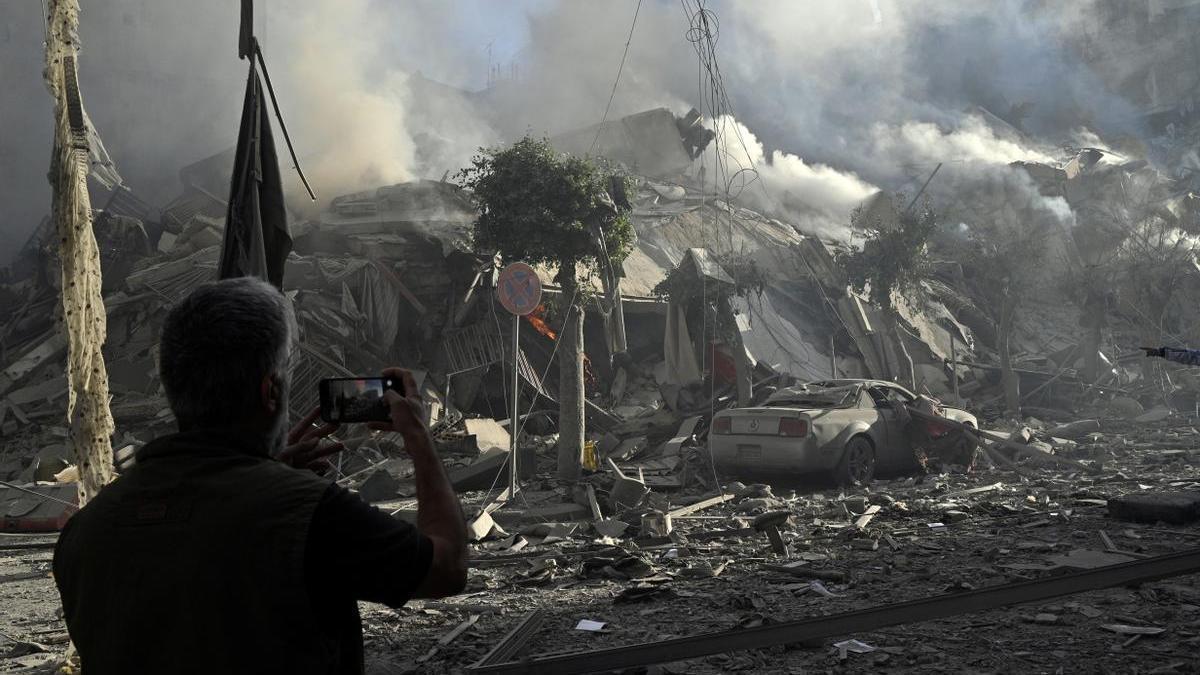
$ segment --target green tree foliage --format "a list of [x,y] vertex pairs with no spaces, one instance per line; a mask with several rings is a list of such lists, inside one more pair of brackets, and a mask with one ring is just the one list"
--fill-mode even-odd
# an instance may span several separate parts
[[612,264],[619,264],[629,254],[634,240],[634,233],[626,210],[615,207],[608,195],[615,180],[623,190],[625,178],[615,178],[590,160],[557,153],[547,141],[526,136],[510,147],[482,149],[458,175],[459,183],[472,191],[480,212],[473,234],[474,249],[484,252],[500,251],[506,259],[554,266],[574,270],[579,262],[592,271],[601,261],[590,228],[591,223],[600,223],[604,236],[604,248]]
[[[929,276],[931,263],[928,251],[928,241],[938,225],[936,215],[926,202],[919,208],[906,210],[899,213],[896,221],[888,223],[876,219],[868,223],[861,206],[852,213],[852,228],[866,235],[861,248],[837,255],[838,261],[846,271],[848,280],[857,293],[867,292],[872,303],[888,308],[892,307],[891,292],[896,291],[913,298],[921,296],[921,282]],[[903,202],[902,196],[898,195],[895,201]]]
[[631,249],[635,233],[628,219],[626,179],[613,175],[588,160],[557,153],[547,141],[526,137],[510,147],[482,149],[458,175],[461,185],[470,189],[480,212],[472,234],[475,250],[489,254],[498,251],[506,260],[558,267],[556,279],[561,289],[559,309],[563,322],[560,334],[558,479],[570,482],[578,480],[584,441],[585,406],[583,365],[584,349],[582,300],[588,287],[579,285],[581,272],[588,278],[600,268],[608,268],[622,262]]

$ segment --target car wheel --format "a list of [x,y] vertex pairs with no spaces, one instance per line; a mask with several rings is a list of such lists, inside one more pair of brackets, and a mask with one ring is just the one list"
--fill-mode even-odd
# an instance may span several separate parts
[[834,470],[833,477],[837,485],[851,485],[856,486],[868,484],[873,478],[876,466],[875,450],[872,442],[868,437],[860,435],[850,439],[845,448],[837,466]]

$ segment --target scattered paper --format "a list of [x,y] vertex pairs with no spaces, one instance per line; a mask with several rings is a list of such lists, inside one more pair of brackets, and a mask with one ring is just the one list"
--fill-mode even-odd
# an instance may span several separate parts
[[855,639],[851,639],[835,643],[833,646],[842,652],[846,652],[864,654],[876,651],[875,647]]
[[601,622],[585,619],[581,619],[575,628],[576,630],[591,631],[600,631],[606,626],[606,622]]

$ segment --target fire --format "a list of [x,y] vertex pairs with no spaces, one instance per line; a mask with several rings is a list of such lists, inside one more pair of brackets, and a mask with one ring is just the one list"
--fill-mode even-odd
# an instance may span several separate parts
[[[544,304],[541,304],[524,318],[541,334],[552,340],[557,340],[557,334],[555,330],[551,328],[545,320],[546,308]],[[594,385],[597,380],[596,375],[592,369],[590,359],[586,353],[583,356],[584,373],[585,381],[589,384]]]
[[557,334],[544,320],[546,309],[544,304],[540,304],[535,310],[525,317],[530,324],[540,333],[552,340],[556,340]]

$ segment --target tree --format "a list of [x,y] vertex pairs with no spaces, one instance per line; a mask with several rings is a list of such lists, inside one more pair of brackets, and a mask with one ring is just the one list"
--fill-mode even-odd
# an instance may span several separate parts
[[1049,198],[1040,194],[1027,175],[1005,168],[973,177],[959,188],[971,196],[952,214],[965,227],[966,235],[959,243],[958,260],[962,261],[965,275],[973,287],[975,297],[983,299],[985,311],[997,325],[995,350],[999,353],[1005,408],[1011,415],[1019,413],[1020,394],[1019,381],[1012,367],[1012,339],[1022,304],[1048,282],[1046,264],[1051,254],[1052,235],[1062,224],[1063,212],[1069,212],[1061,198]]
[[[916,386],[911,360],[898,329],[893,293],[898,293],[910,298],[920,298],[924,292],[922,284],[929,276],[931,262],[928,252],[928,242],[937,226],[937,218],[926,199],[919,209],[911,207],[897,214],[893,222],[885,222],[877,216],[871,218],[862,207],[856,208],[851,217],[851,227],[866,234],[862,247],[838,255],[837,260],[845,269],[849,283],[856,292],[868,293],[871,301],[882,308],[887,336],[894,337],[903,357],[908,360],[910,385]],[[903,195],[897,195],[895,201],[903,203]]]
[[1169,197],[1168,183],[1154,170],[1145,168],[1129,174],[1120,168],[1109,167],[1102,170],[1089,170],[1075,177],[1064,194],[1074,211],[1076,222],[1071,231],[1072,249],[1068,255],[1062,281],[1064,290],[1080,310],[1080,329],[1079,350],[1083,358],[1082,375],[1093,383],[1105,373],[1099,354],[1111,302],[1116,297],[1114,280],[1122,279],[1124,271],[1138,272],[1125,264],[1132,261],[1136,267],[1138,256],[1129,256],[1150,241],[1143,236],[1146,229],[1162,219],[1163,205]]
[[635,235],[628,219],[625,178],[611,174],[589,160],[557,153],[545,139],[537,140],[527,136],[508,148],[482,148],[457,177],[462,186],[471,190],[480,214],[474,225],[473,244],[477,251],[489,254],[499,251],[505,259],[556,268],[555,280],[561,288],[559,315],[565,325],[559,336],[560,406],[558,461],[558,478],[574,481],[579,476],[584,438],[584,357],[582,307],[589,294],[590,280],[600,266],[619,265],[630,252]]
[[[1186,333],[1177,320],[1186,313],[1175,303],[1197,273],[1197,257],[1198,247],[1194,239],[1188,236],[1168,220],[1153,214],[1135,225],[1129,237],[1123,244],[1118,258],[1116,279],[1119,285],[1118,305],[1138,328],[1140,341],[1150,347],[1164,344],[1164,336]],[[1154,363],[1145,361],[1143,368],[1146,375],[1150,374]],[[1185,295],[1183,301],[1190,304],[1195,296]]]
[[869,223],[862,208],[855,209],[851,221],[852,228],[865,233],[865,239],[861,248],[839,254],[838,261],[845,269],[848,281],[857,292],[868,293],[871,302],[894,311],[893,292],[915,297],[922,292],[921,284],[930,274],[930,258],[928,254],[928,241],[938,225],[936,216],[927,202],[918,209],[908,209],[899,213],[894,226],[877,219]]

